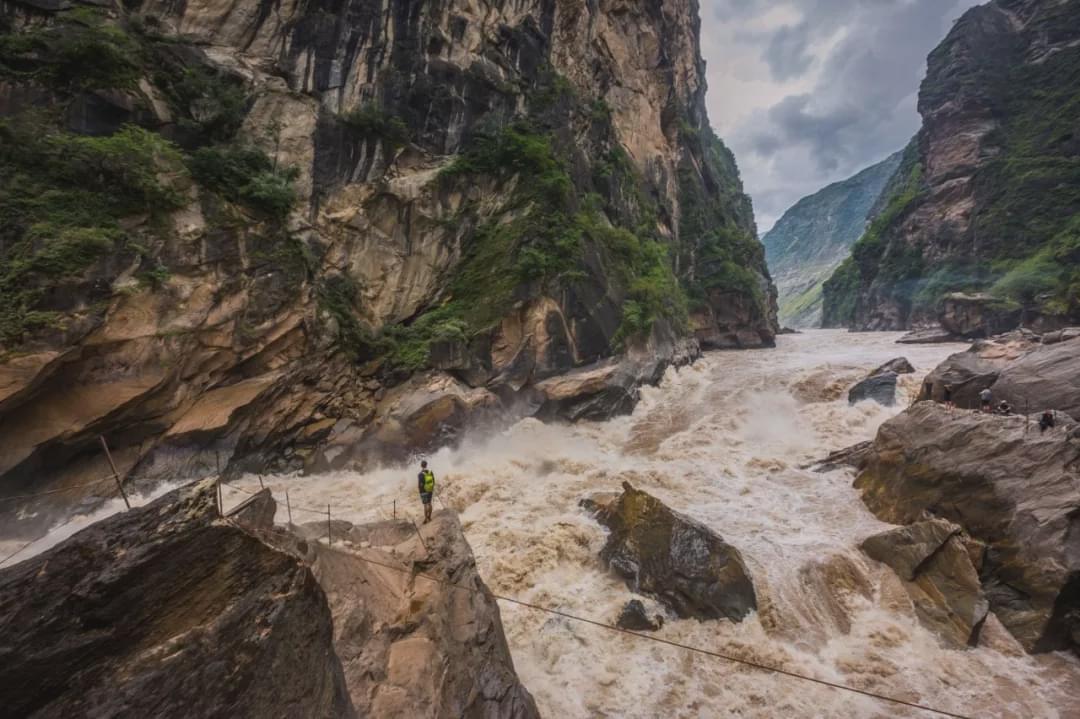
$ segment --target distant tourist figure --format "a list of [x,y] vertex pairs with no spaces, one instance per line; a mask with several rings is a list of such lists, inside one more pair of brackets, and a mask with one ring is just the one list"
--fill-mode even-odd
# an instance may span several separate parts
[[421,470],[418,475],[418,487],[424,510],[424,524],[430,521],[432,513],[432,501],[435,484],[435,478],[433,472],[429,470],[426,460],[421,462]]
[[943,398],[945,406],[949,411],[953,410],[955,406],[952,395],[952,385],[945,385],[943,390],[944,394]]
[[1053,428],[1056,424],[1053,411],[1047,410],[1042,415],[1039,421],[1040,432],[1044,432],[1049,428]]
[[981,402],[981,408],[983,412],[991,412],[992,394],[990,388],[984,388],[979,394]]

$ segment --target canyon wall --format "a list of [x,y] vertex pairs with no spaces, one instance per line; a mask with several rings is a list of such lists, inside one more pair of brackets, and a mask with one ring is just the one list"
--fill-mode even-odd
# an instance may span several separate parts
[[[775,296],[733,156],[708,126],[696,1],[444,0],[147,1],[118,4],[4,0],[0,14],[0,141],[3,227],[0,236],[0,494],[76,487],[110,474],[98,440],[105,435],[121,474],[136,482],[264,469],[311,471],[400,457],[452,441],[463,426],[512,413],[596,417],[632,406],[636,385],[705,349],[771,345],[776,328]],[[103,486],[70,492],[70,499],[112,491]]]
[[1080,318],[1080,137],[1076,119],[1080,111],[1080,4],[1059,0],[996,0],[968,11],[931,55],[917,105],[924,123],[893,180],[877,216],[845,262],[824,286],[825,317],[857,330],[897,330],[935,322],[948,312],[946,299],[979,303],[991,326],[982,335],[1000,331],[1001,317],[1042,330],[1063,326]]

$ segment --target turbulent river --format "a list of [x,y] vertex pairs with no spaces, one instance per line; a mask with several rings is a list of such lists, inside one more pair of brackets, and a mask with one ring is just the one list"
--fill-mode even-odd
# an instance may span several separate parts
[[[760,609],[740,623],[669,619],[657,636],[974,717],[1080,717],[1080,663],[1066,655],[1027,656],[993,618],[986,624],[980,649],[947,650],[917,622],[893,573],[857,550],[861,539],[887,528],[863,506],[847,469],[821,475],[799,467],[831,451],[873,437],[878,426],[910,401],[926,373],[957,346],[896,346],[896,335],[815,331],[780,338],[776,350],[712,353],[692,366],[670,371],[659,387],[645,389],[634,414],[611,421],[564,426],[526,420],[430,457],[446,505],[458,511],[482,575],[494,592],[610,623],[631,595],[623,583],[605,572],[597,558],[606,533],[579,505],[579,500],[595,492],[616,491],[625,480],[714,529],[743,553],[756,585]],[[926,716],[920,712],[503,603],[502,616],[518,673],[546,717],[849,717]],[[419,516],[413,466],[364,473],[344,472],[314,477],[273,477],[267,481],[280,497],[287,488],[294,506],[334,507],[334,517],[360,522],[397,512]],[[848,407],[845,389],[871,369],[898,355],[908,356],[918,373],[901,378],[899,407],[888,410],[870,402]],[[643,599],[651,614],[663,611],[653,600]],[[240,485],[258,489],[257,478],[246,477]],[[318,521],[294,511],[295,521]]]

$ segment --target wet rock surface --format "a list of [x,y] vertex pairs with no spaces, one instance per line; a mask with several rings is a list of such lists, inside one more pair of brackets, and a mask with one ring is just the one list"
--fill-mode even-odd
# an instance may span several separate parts
[[654,618],[649,617],[643,603],[639,600],[635,599],[627,602],[621,611],[616,622],[617,627],[632,631],[655,631],[663,627],[663,617],[658,615]]
[[975,646],[990,607],[969,550],[960,536],[961,527],[945,520],[935,519],[916,523],[868,537],[860,546],[867,555],[893,569],[902,580],[919,620],[946,642],[957,647]]
[[848,397],[849,404],[855,404],[861,401],[872,400],[884,406],[894,406],[896,398],[897,374],[891,371],[886,371],[864,379],[849,390]]
[[180,489],[148,505],[105,519],[36,557],[0,572],[0,700],[10,716],[262,717],[287,715],[316,719],[354,716],[341,666],[333,646],[333,626],[325,595],[310,570],[295,558],[274,549],[230,521],[219,519],[213,481]]
[[[973,412],[951,411],[935,403],[922,402],[881,426],[865,468],[854,481],[869,509],[885,521],[906,525],[934,516],[957,524],[987,548],[978,573],[992,611],[1029,652],[1077,648],[1074,635],[1080,602],[1080,546],[1074,541],[1080,531],[1080,488],[1075,470],[1080,463],[1080,443],[1076,436],[1077,424],[1067,419],[1043,433],[1022,417],[1004,417]],[[968,588],[970,575],[953,565],[944,576]],[[975,625],[977,602],[968,601],[968,623]],[[916,542],[912,537],[911,547],[928,546],[932,541]]]
[[728,544],[717,534],[698,522],[671,510],[656,498],[624,482],[620,497],[597,513],[597,520],[611,531],[600,555],[601,560],[613,571],[624,579],[633,591],[654,596],[681,617],[740,620],[757,608],[756,594],[750,575],[737,549]]

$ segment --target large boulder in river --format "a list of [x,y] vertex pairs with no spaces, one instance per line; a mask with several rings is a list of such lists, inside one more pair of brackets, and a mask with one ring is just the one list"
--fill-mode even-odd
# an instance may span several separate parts
[[891,567],[902,580],[920,622],[955,647],[975,646],[989,609],[972,555],[960,534],[962,529],[948,520],[934,519],[894,529],[870,537],[862,543],[862,549],[868,556]]
[[150,504],[98,522],[42,554],[0,572],[0,704],[8,716],[63,717],[303,717],[315,719],[354,716],[333,641],[333,626],[325,595],[310,570],[295,558],[272,548],[236,524],[218,517],[214,482],[208,481],[182,488]]
[[[500,612],[494,596],[480,578],[473,555],[456,515],[442,510],[418,530],[411,521],[386,521],[356,526],[340,521],[334,527],[335,548],[315,541],[299,542],[285,534],[289,548],[305,558],[327,595],[334,622],[334,646],[344,666],[346,685],[360,716],[510,719],[533,719],[539,715],[531,695],[518,679],[502,627]],[[326,538],[326,522],[317,522],[299,529],[301,536]]]
[[869,377],[863,380],[850,389],[848,395],[849,404],[853,405],[861,401],[872,400],[884,406],[893,406],[895,402],[897,381],[897,374],[891,371],[887,371]]
[[897,357],[885,363],[870,373],[870,377],[888,372],[892,372],[898,375],[914,373],[915,369],[906,357]]
[[708,619],[725,618],[738,621],[757,608],[755,591],[750,575],[738,550],[724,541],[722,537],[700,523],[673,511],[656,498],[623,482],[624,492],[619,498],[597,514],[599,521],[610,529],[610,534],[600,554],[602,560],[626,581],[631,590],[654,596],[681,617]]
[[881,426],[868,460],[855,483],[868,507],[882,520],[904,525],[935,516],[955,522],[989,547],[980,574],[992,610],[1029,652],[1080,647],[1080,496],[1077,468],[1080,464],[1080,442],[1075,437],[1077,424],[1067,419],[1043,433],[1023,417],[949,411],[936,403],[922,402]]

